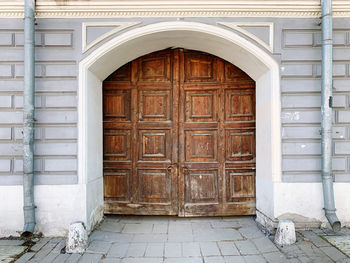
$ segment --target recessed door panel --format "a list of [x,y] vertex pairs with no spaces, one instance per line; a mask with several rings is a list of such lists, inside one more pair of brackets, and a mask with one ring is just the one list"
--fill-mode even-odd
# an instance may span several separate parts
[[139,169],[138,171],[139,183],[140,187],[139,196],[139,201],[149,203],[166,203],[170,204],[171,192],[171,186],[172,188],[170,177],[166,169]]
[[139,90],[139,113],[140,121],[169,121],[171,112],[171,90],[149,90]]
[[190,170],[185,174],[186,180],[186,186],[185,197],[186,203],[218,203],[218,174],[217,170]]
[[104,159],[107,160],[113,160],[118,161],[116,160],[122,161],[131,160],[130,152],[131,146],[130,139],[130,135],[131,131],[129,130],[111,129],[105,129],[104,136]]
[[212,122],[217,121],[217,92],[209,90],[207,91],[185,91],[185,102],[186,106],[185,111],[185,122]]
[[252,171],[232,170],[226,170],[226,197],[228,202],[238,202],[243,200],[253,199],[255,196],[255,175]]
[[202,130],[190,130],[185,132],[185,139],[186,153],[185,162],[200,162],[209,161],[207,162],[217,161],[217,131],[213,130],[204,131]]
[[250,121],[255,119],[254,95],[254,91],[244,91],[230,90],[226,90],[225,94],[226,99],[225,108],[225,121]]
[[226,160],[231,161],[240,161],[253,160],[255,157],[255,131],[245,131],[234,129],[236,130],[226,130]]
[[106,120],[117,121],[130,121],[130,117],[131,113],[130,103],[131,95],[130,90],[115,90],[111,91],[109,90],[104,93],[104,119]]
[[171,162],[171,150],[172,148],[170,134],[170,130],[139,130],[139,146],[138,150],[139,154],[139,161],[166,161]]
[[110,199],[121,201],[129,201],[130,199],[129,185],[130,181],[130,170],[128,169],[121,169],[105,168],[104,171],[104,194],[105,198]]

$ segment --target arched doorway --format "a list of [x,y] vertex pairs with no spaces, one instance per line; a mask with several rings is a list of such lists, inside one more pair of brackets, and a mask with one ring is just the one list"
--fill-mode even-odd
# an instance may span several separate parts
[[109,76],[103,83],[104,180],[105,213],[151,215],[208,216],[243,215],[255,214],[255,83],[248,75],[232,64],[218,57],[202,52],[180,49],[166,49],[143,56],[124,65]]
[[278,190],[281,176],[280,82],[279,65],[273,56],[255,44],[250,42],[232,31],[216,26],[197,22],[179,21],[170,21],[151,24],[130,30],[113,38],[91,52],[79,63],[78,116],[78,175],[79,185],[82,195],[77,196],[82,213],[81,220],[85,222],[89,230],[103,218],[104,209],[103,176],[103,98],[102,93],[103,81],[112,73],[123,65],[139,57],[153,52],[171,47],[180,47],[202,51],[219,57],[237,66],[249,75],[256,82],[256,208],[257,220],[265,225],[274,224],[272,220],[278,216],[275,212],[276,202],[275,193],[279,194]]

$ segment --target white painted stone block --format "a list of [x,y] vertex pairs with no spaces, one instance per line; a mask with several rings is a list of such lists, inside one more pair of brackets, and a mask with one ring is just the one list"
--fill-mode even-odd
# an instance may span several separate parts
[[45,138],[48,139],[76,139],[77,137],[77,128],[75,127],[66,127],[68,126],[63,127],[59,127],[55,126],[56,127],[49,127],[45,128]]
[[[15,67],[15,76],[18,77],[23,77],[24,75],[24,65],[22,64],[16,64]],[[42,65],[38,64],[40,65],[35,65],[35,76],[37,77],[41,77],[42,75]]]
[[12,77],[12,66],[10,65],[2,64],[4,65],[0,65],[0,77]]
[[[77,111],[73,110],[74,111],[55,111],[37,110],[35,114],[37,121],[36,123],[76,123],[77,121]],[[0,116],[0,122],[1,120],[1,114]],[[23,120],[23,114],[21,117],[22,117]]]
[[334,96],[333,97],[333,107],[344,107],[344,109],[347,105],[346,100],[346,96],[344,95],[336,95]]
[[57,95],[55,96],[46,96],[46,107],[76,107],[77,105],[77,97],[74,95]]
[[[22,33],[15,33],[15,45],[18,46],[23,46],[24,44],[24,34]],[[38,46],[42,45],[41,33],[35,33],[35,45]]]
[[11,128],[10,127],[6,127],[4,128],[0,128],[0,140],[11,140],[12,136]]
[[313,65],[311,64],[286,64],[288,65],[284,65],[284,70],[282,70],[281,74],[284,76],[312,76],[313,72]]
[[10,172],[11,170],[11,160],[9,159],[0,159],[0,172]]
[[350,123],[350,112],[348,111],[338,111],[338,122],[341,123]]
[[8,96],[0,96],[0,108],[11,108],[12,104],[12,96],[10,95],[6,95]]
[[47,159],[46,158],[44,168],[45,166],[45,171],[76,171],[77,169],[77,160],[75,159]]
[[313,36],[312,32],[285,32],[284,40],[285,42],[285,46],[312,46],[313,44]]
[[72,34],[70,33],[46,33],[44,36],[45,45],[48,46],[71,46],[72,44]]
[[52,143],[46,143],[39,142],[34,145],[35,150],[36,155],[76,155],[77,153],[77,143],[72,142]]
[[289,220],[280,220],[278,224],[278,226],[275,237],[274,242],[279,245],[281,246],[286,245],[290,245],[295,243],[296,241],[295,227],[293,222]]
[[64,64],[58,64],[60,65],[54,64],[50,64],[46,65],[46,76],[51,77],[73,77],[77,75],[77,67],[76,65]]
[[[23,108],[23,96],[15,96],[14,102],[15,106],[15,108]],[[41,102],[41,96],[37,95],[35,95],[35,107],[42,107]]]
[[86,229],[83,223],[84,222],[75,222],[69,225],[68,237],[66,243],[66,252],[69,253],[82,253],[86,250],[88,243],[88,237]]
[[13,44],[12,37],[12,33],[0,33],[0,46],[12,46]]

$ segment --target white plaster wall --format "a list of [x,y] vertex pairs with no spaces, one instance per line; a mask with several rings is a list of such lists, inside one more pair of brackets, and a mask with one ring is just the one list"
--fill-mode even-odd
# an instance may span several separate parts
[[[85,210],[83,194],[84,190],[83,185],[57,185],[53,186],[49,185],[41,185],[35,186],[35,203],[37,207],[36,212],[36,216],[37,224],[36,229],[43,233],[46,236],[65,236],[70,223],[76,221],[85,221]],[[13,235],[14,236],[19,236],[23,228],[23,199],[22,186],[0,186],[0,237]]]
[[[272,90],[270,89],[262,88],[271,86],[271,75],[266,73],[257,80],[257,87],[262,87],[256,89],[256,97],[260,99],[256,99],[256,127],[259,127],[260,131],[259,135],[256,136],[256,145],[261,146],[256,148],[256,153],[257,157],[256,162],[256,208],[267,216],[272,218],[274,214],[274,206],[273,175],[271,177],[273,162],[278,160],[273,160],[272,155],[272,148],[267,146],[265,142],[273,141],[273,125],[269,119],[272,111]],[[279,140],[274,142],[278,144]]]
[[85,96],[83,97],[80,92],[79,101],[80,108],[79,111],[79,119],[83,125],[79,125],[79,142],[86,141],[87,145],[85,149],[80,148],[79,155],[80,156],[78,168],[79,174],[79,181],[87,186],[84,193],[84,199],[86,203],[86,217],[85,221],[88,231],[92,230],[96,224],[102,220],[103,216],[104,195],[103,190],[103,118],[102,95],[102,82],[93,74],[83,74],[79,77],[84,78],[91,88],[84,87]]
[[[329,225],[323,211],[323,198],[322,183],[286,183],[276,182],[274,185],[274,218],[283,219],[287,218],[294,221],[300,227],[306,226],[315,227],[320,226],[325,227]],[[342,226],[350,226],[350,184],[344,183],[334,183],[335,203],[338,217],[342,224]]]

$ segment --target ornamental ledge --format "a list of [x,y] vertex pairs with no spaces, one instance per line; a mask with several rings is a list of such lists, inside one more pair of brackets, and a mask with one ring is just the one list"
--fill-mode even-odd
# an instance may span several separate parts
[[[99,18],[122,17],[131,17],[135,18],[146,17],[258,17],[291,18],[295,17],[304,18],[317,18],[321,16],[321,11],[234,11],[230,10],[224,11],[86,11],[56,10],[54,11],[36,11],[36,18]],[[16,10],[17,11],[4,11],[0,11],[0,18],[24,18],[24,12]],[[333,17],[350,17],[350,11],[333,11]]]

